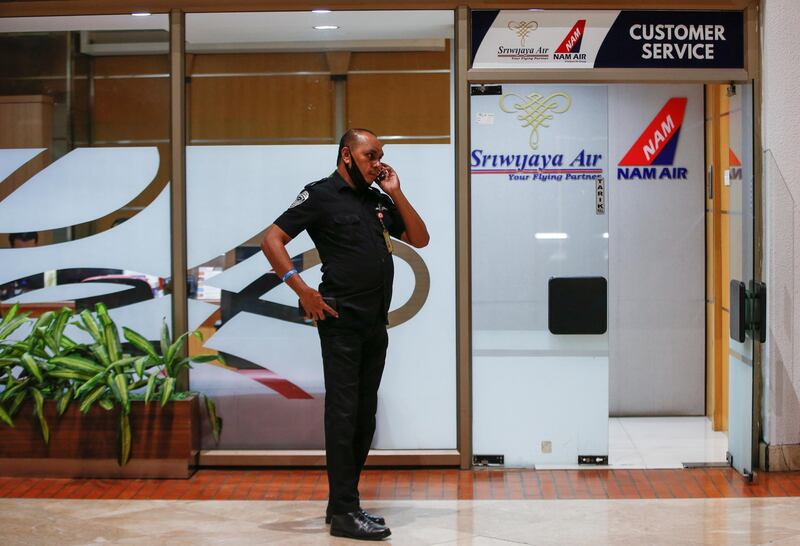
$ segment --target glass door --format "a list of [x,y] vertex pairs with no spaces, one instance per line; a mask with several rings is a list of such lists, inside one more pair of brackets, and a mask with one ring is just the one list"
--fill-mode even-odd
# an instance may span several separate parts
[[608,450],[608,345],[607,324],[608,222],[605,203],[605,181],[608,177],[608,87],[603,85],[497,84],[471,87],[471,153],[473,385],[473,447],[474,459],[501,462],[508,466],[574,465],[580,462],[607,463]]
[[729,234],[730,248],[729,260],[731,281],[729,359],[729,439],[728,460],[735,469],[747,477],[752,477],[753,467],[757,460],[758,435],[754,433],[756,405],[754,401],[754,341],[760,341],[764,331],[763,314],[766,298],[763,285],[754,280],[754,215],[755,203],[753,157],[753,97],[752,84],[729,85],[726,90],[729,100],[729,142],[728,165],[723,172],[723,184],[728,187]]

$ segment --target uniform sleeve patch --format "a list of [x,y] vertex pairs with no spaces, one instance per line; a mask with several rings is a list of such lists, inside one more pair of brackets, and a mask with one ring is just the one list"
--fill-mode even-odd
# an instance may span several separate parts
[[299,205],[308,200],[309,196],[309,192],[307,190],[303,190],[297,197],[294,201],[290,206],[289,208],[293,208]]

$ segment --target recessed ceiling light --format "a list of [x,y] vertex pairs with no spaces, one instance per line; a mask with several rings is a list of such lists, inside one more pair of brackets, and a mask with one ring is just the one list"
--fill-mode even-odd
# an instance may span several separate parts
[[135,12],[130,14],[135,17],[144,17],[149,16],[152,14],[148,12]]
[[562,240],[568,238],[568,234],[564,233],[549,233],[535,233],[535,238],[539,240]]
[[332,25],[320,25],[312,27],[317,30],[334,30],[339,28],[338,26]]
[[331,13],[331,10],[325,9],[316,9],[312,10],[312,13],[319,14],[324,14]]

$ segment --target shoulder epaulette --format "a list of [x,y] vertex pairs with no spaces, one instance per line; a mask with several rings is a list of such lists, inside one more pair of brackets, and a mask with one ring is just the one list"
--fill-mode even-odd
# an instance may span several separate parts
[[321,179],[310,183],[305,186],[305,188],[310,188],[323,182],[327,180],[328,180],[327,176],[326,178]]

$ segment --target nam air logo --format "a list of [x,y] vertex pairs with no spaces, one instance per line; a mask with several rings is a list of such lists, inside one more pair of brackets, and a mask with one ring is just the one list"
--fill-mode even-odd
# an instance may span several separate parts
[[553,55],[554,60],[559,60],[569,62],[586,62],[586,53],[580,53],[581,44],[584,35],[586,20],[582,19],[577,21],[556,50]]
[[733,150],[734,149],[729,148],[729,167],[728,171],[730,180],[742,180],[742,164],[740,160]]
[[688,169],[684,167],[677,167],[673,166],[675,154],[688,99],[681,97],[674,97],[669,99],[664,106],[653,119],[634,144],[619,163],[617,171],[617,179],[624,180],[649,179],[654,180],[686,180],[688,175]]

